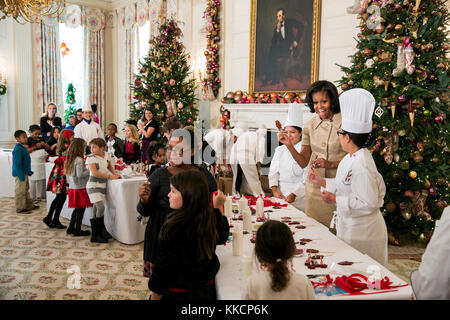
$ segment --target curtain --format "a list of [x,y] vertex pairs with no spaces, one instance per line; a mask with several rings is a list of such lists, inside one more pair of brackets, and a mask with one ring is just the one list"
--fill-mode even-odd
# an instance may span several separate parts
[[50,19],[39,24],[33,24],[35,67],[35,100],[37,109],[36,114],[40,116],[45,110],[45,106],[53,101],[58,107],[58,113],[61,117],[63,108],[62,93],[61,68],[59,44],[59,27],[58,23],[50,23]]
[[134,94],[130,84],[134,82],[134,78],[133,74],[135,67],[135,47],[136,35],[135,24],[131,28],[126,30],[126,45],[125,43],[126,53],[125,75],[126,83],[126,89],[125,94],[127,110],[127,116],[129,113],[129,108],[130,110],[129,104],[133,103],[133,96]]
[[104,31],[105,19],[104,14],[100,9],[84,8],[84,15],[85,27],[84,32],[85,66],[85,82],[87,86],[84,103],[88,105],[97,104],[97,115],[99,119],[100,126],[104,128],[104,81]]

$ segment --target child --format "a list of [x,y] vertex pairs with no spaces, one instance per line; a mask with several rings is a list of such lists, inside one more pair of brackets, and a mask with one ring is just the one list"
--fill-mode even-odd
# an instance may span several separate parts
[[127,164],[135,163],[141,159],[141,155],[140,146],[137,128],[133,125],[127,124],[125,127],[125,151],[123,155],[123,161]]
[[68,119],[70,123],[65,125],[65,129],[69,129],[73,131],[75,129],[76,123],[76,116],[73,114],[71,114]]
[[17,130],[14,134],[14,136],[17,141],[12,153],[13,157],[12,174],[15,179],[15,204],[17,213],[30,213],[29,211],[40,207],[34,205],[29,192],[29,186],[28,177],[32,175],[31,166],[31,161],[29,153],[26,147],[27,139],[27,135],[25,131],[21,130]]
[[123,158],[124,151],[125,147],[124,142],[121,138],[117,137],[116,136],[117,132],[117,128],[116,124],[112,123],[110,123],[107,127],[107,135],[105,138],[107,146],[107,152],[114,156],[118,159]]
[[91,154],[87,156],[86,164],[89,164],[90,175],[86,187],[90,202],[94,204],[93,213],[93,217],[91,220],[90,218],[92,233],[90,241],[92,242],[107,243],[111,236],[107,231],[104,224],[104,212],[105,208],[104,203],[106,199],[106,189],[107,179],[117,179],[121,177],[120,175],[116,173],[111,161],[111,157],[109,153],[105,152],[106,142],[101,138],[93,138],[90,143]]
[[222,192],[216,193],[213,198],[214,207],[219,209],[211,209],[208,185],[202,173],[192,170],[187,170],[170,177],[170,191],[169,196],[170,208],[174,211],[169,215],[160,232],[158,244],[158,252],[154,268],[148,284],[149,289],[153,292],[150,300],[212,300],[216,299],[215,277],[220,267],[219,261],[215,253],[216,245],[225,243],[229,234],[229,226],[227,218],[223,215],[222,207],[226,199]]
[[148,177],[158,168],[160,168],[166,164],[166,160],[165,149],[164,145],[157,143],[150,143],[148,148],[147,151],[147,157],[146,157],[149,161],[150,165],[149,169],[147,172],[147,177]]
[[68,208],[74,208],[69,225],[66,232],[75,236],[87,236],[91,234],[90,232],[81,230],[82,220],[85,212],[85,208],[92,207],[92,204],[86,191],[86,185],[89,178],[89,171],[86,167],[84,158],[86,147],[86,142],[82,139],[78,138],[74,138],[68,149],[67,154],[64,171],[69,185],[68,195],[69,199]]
[[65,129],[62,132],[58,140],[56,151],[58,158],[54,161],[54,165],[48,179],[47,190],[57,195],[52,202],[47,216],[42,220],[48,227],[53,228],[63,229],[67,227],[60,223],[59,218],[61,212],[67,196],[67,180],[64,174],[64,164],[66,157],[67,150],[74,135],[73,131]]
[[56,126],[52,128],[52,129],[50,137],[47,142],[48,147],[47,152],[49,155],[50,156],[56,156],[56,152],[57,142],[59,138],[61,132],[61,128]]
[[248,281],[246,289],[244,293],[244,299],[249,300],[315,300],[314,290],[311,283],[306,276],[297,273],[288,267],[290,263],[292,267],[292,260],[295,254],[296,248],[292,233],[287,225],[281,222],[274,220],[269,220],[262,225],[258,230],[256,235],[255,252],[256,258],[264,269],[253,274]]
[[35,201],[39,199],[45,199],[46,196],[45,193],[46,188],[45,183],[45,165],[47,154],[45,149],[49,148],[40,135],[41,131],[39,125],[31,125],[29,129],[30,136],[29,136],[27,144],[28,144],[28,151],[30,152],[31,162],[31,170],[33,171],[33,175],[29,177],[30,190],[32,199]]
[[337,237],[361,252],[368,255],[383,265],[387,265],[387,227],[379,209],[383,205],[386,188],[382,177],[378,172],[371,154],[366,148],[374,144],[376,135],[372,135],[372,116],[375,105],[375,100],[371,93],[364,89],[356,88],[343,92],[339,98],[342,116],[342,128],[337,132],[341,146],[348,153],[339,164],[335,179],[323,178],[312,169],[308,177],[311,182],[327,189],[322,192],[322,199],[327,203],[336,203],[337,210],[333,218],[336,222]]

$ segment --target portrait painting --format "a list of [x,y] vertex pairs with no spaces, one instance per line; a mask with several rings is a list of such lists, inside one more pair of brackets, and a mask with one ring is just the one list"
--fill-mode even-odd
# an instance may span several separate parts
[[318,77],[318,67],[320,35],[320,28],[321,0],[251,0],[250,60],[249,93],[292,92],[301,93],[306,91],[312,82],[316,81]]

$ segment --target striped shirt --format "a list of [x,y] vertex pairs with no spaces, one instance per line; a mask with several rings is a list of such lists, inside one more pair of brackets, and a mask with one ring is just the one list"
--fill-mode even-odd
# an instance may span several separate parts
[[[106,196],[106,191],[107,179],[94,177],[90,171],[89,179],[87,183],[86,188],[88,194],[91,202],[93,203],[105,200]],[[103,158],[97,155],[92,154],[88,155],[86,161],[86,165],[95,164],[98,172],[106,174],[112,174],[108,169],[108,164],[111,163],[111,155],[105,151]]]

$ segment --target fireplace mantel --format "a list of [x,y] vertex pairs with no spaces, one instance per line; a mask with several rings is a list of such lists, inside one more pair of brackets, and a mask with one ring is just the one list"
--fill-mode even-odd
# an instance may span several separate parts
[[[246,123],[250,129],[259,129],[263,123],[268,130],[277,130],[275,124],[275,120],[279,120],[283,125],[287,118],[289,104],[226,104],[223,106],[231,112],[230,121],[231,126],[233,126],[239,121]],[[310,109],[305,104],[301,104],[303,111],[303,122],[302,126],[315,114],[310,112]]]

